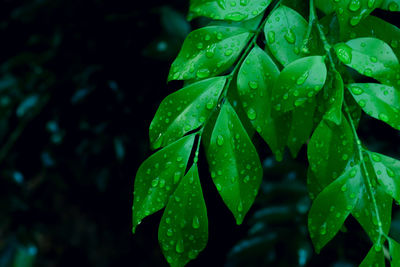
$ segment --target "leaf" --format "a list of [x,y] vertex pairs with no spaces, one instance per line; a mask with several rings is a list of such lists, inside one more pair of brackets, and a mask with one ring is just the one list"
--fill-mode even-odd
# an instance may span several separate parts
[[374,37],[383,41],[390,45],[393,51],[396,55],[399,60],[400,56],[400,29],[394,25],[383,20],[377,17],[372,16],[368,16],[367,18],[360,23],[357,27],[353,28],[349,34],[349,38],[353,39],[357,37]]
[[316,103],[315,99],[311,99],[299,107],[298,107],[292,111],[292,115],[289,133],[288,137],[287,144],[291,153],[294,158],[296,158],[298,153],[303,145],[307,142],[310,137],[311,133],[313,129],[314,123],[313,119],[314,117],[316,107]]
[[347,105],[348,110],[351,116],[353,122],[356,128],[357,128],[362,115],[362,109],[354,99],[349,91],[350,90],[344,90],[344,100]]
[[354,153],[354,139],[352,131],[348,122],[344,119],[342,119],[341,124],[338,125],[322,120],[312,135],[308,148],[307,154],[311,169],[316,176],[319,183],[323,188],[329,184],[343,172]]
[[134,185],[134,200],[132,209],[133,227],[133,232],[142,219],[154,213],[163,208],[166,204],[169,196],[175,189],[184,174],[194,141],[195,134],[193,134],[180,139],[155,153],[142,163],[137,172]]
[[159,226],[158,238],[165,257],[171,266],[183,266],[193,259],[197,257],[198,253],[204,249],[207,243],[208,237],[208,225],[207,212],[196,165],[193,165],[185,176],[183,177],[174,193],[170,197]]
[[360,267],[372,267],[370,266],[379,267],[385,267],[385,265],[384,254],[381,246],[379,245],[374,245],[370,250],[369,252],[363,261],[359,266]]
[[356,83],[348,85],[348,89],[352,94],[355,100],[358,104],[367,114],[388,124],[394,128],[400,130],[400,94],[399,90],[393,87],[380,84],[372,83]]
[[[365,182],[362,184],[361,191],[361,197],[353,211],[353,215],[361,225],[373,242],[376,243],[382,239],[380,236],[380,228],[387,235],[390,229],[392,205],[392,198],[388,195],[386,193],[382,185],[376,183],[377,179],[377,176],[367,154],[365,153],[364,160],[367,173],[363,173]],[[372,199],[371,194],[375,197],[375,201]]]
[[334,46],[337,55],[340,61],[341,61],[346,65],[356,70],[363,75],[374,78],[384,84],[389,85],[396,86],[399,79],[398,75],[400,68],[398,60],[392,49],[384,42],[378,39],[365,37],[366,38],[361,38],[353,39],[345,43],[339,43]]
[[383,0],[381,6],[380,4],[380,8],[386,10],[394,12],[396,11],[400,11],[400,1],[398,0]]
[[154,149],[167,145],[175,141],[187,133],[200,127],[208,118],[217,105],[219,97],[223,89],[226,82],[226,77],[215,77],[194,83],[166,97],[160,105],[150,126],[150,141]]
[[271,52],[281,64],[285,66],[294,61],[302,57],[300,49],[303,43],[303,39],[306,33],[308,25],[307,21],[298,13],[294,10],[288,7],[282,5],[270,14],[265,25],[264,31],[267,41],[267,45]]
[[235,27],[239,27],[247,29],[250,31],[256,31],[261,22],[263,18],[264,12],[251,19],[237,22],[235,21],[215,20],[210,22],[208,25],[209,26],[218,26]]
[[188,16],[189,20],[201,16],[209,17],[209,18],[217,20],[240,21],[253,18],[261,13],[268,7],[272,0],[207,0],[191,0],[190,3],[189,14]]
[[237,81],[237,87],[241,102],[247,115],[253,126],[267,143],[275,155],[282,155],[286,140],[285,135],[280,132],[277,119],[280,120],[271,107],[271,94],[273,85],[279,74],[279,70],[272,60],[263,50],[256,46],[249,54],[242,65],[239,71]]
[[382,185],[385,192],[398,202],[400,202],[400,161],[390,157],[381,154],[375,153],[368,151],[368,155],[371,160],[371,162],[378,179],[378,182]]
[[341,31],[346,32],[353,27],[357,26],[360,22],[370,14],[375,8],[379,7],[382,0],[344,0],[340,1],[331,1],[338,17]]
[[212,178],[216,187],[225,203],[231,211],[235,217],[237,224],[241,224],[245,215],[248,211],[253,203],[258,191],[262,178],[262,169],[258,154],[235,112],[229,102],[225,102],[216,121],[208,147],[206,149],[207,157]]
[[308,220],[310,235],[317,253],[335,236],[342,226],[344,222],[356,204],[360,194],[360,187],[362,179],[360,167],[357,165],[353,167],[346,169],[344,173],[322,191],[314,201],[309,213]]
[[324,58],[320,56],[312,56],[308,57],[302,58],[291,63],[282,70],[275,84],[272,95],[272,100],[275,108],[283,112],[286,112],[295,108],[301,105],[307,101],[307,99],[312,98],[323,86],[326,80],[327,70],[324,62]]
[[173,63],[168,77],[168,81],[173,80],[186,80],[196,78],[202,79],[217,75],[228,69],[235,61],[240,54],[247,43],[250,33],[246,29],[238,27],[209,26],[191,32],[183,43],[182,49]]
[[389,248],[391,259],[391,266],[393,267],[397,267],[398,265],[396,264],[400,263],[400,244],[398,243],[394,240],[390,238],[388,238]]
[[332,1],[328,0],[315,0],[315,6],[326,14],[329,14],[335,11],[334,9],[334,5],[333,5]]
[[328,110],[324,116],[325,119],[334,123],[338,125],[340,125],[342,118],[342,108],[344,100],[344,88],[343,81],[341,76],[338,72],[334,71],[333,76],[332,88],[328,88],[328,105],[327,110]]

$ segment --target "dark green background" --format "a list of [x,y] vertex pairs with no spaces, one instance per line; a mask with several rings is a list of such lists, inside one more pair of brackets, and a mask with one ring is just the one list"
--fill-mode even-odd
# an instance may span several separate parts
[[[176,55],[184,38],[191,28],[205,23],[200,19],[190,25],[184,20],[189,0],[159,1],[63,0],[0,0],[0,266],[128,266],[166,266],[157,242],[157,228],[161,213],[145,219],[135,235],[131,234],[131,208],[134,176],[139,165],[149,154],[148,127],[158,105],[164,97],[181,86],[180,82],[165,84],[169,66]],[[255,138],[265,170],[264,181],[257,202],[242,226],[236,226],[233,217],[221,201],[211,181],[204,156],[200,157],[200,174],[208,210],[210,232],[208,248],[190,266],[321,266],[354,266],[362,260],[370,246],[369,240],[354,220],[349,219],[348,234],[339,234],[319,256],[313,252],[306,227],[306,214],[310,204],[305,186],[306,160],[304,147],[297,162],[287,156],[283,163],[276,163],[267,147],[259,138]],[[400,157],[399,134],[382,123],[363,118],[360,131],[363,139],[370,149],[396,157]],[[393,236],[399,240],[400,220],[394,220]],[[379,12],[379,16],[395,20],[385,12]]]

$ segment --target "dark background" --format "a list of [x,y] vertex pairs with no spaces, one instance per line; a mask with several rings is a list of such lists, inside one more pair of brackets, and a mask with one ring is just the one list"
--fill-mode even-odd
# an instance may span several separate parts
[[[149,217],[139,226],[135,235],[131,235],[131,208],[134,176],[141,162],[149,156],[148,127],[158,105],[164,97],[181,86],[179,82],[165,84],[169,67],[188,31],[204,23],[199,19],[190,25],[185,21],[189,0],[151,1],[93,0],[78,1],[46,0],[0,0],[0,266],[167,266],[157,242],[157,228],[161,213]],[[306,189],[306,160],[304,147],[296,161],[287,156],[282,164],[275,162],[265,144],[256,138],[265,170],[265,175],[258,199],[242,226],[236,226],[233,217],[222,202],[212,184],[204,157],[200,157],[200,174],[208,210],[210,232],[208,246],[190,266],[356,266],[371,247],[368,239],[354,220],[350,219],[347,225],[349,234],[340,233],[318,256],[313,252],[306,227],[306,216],[310,203]],[[363,118],[361,131],[363,139],[370,149],[399,157],[399,133],[380,122]],[[392,235],[399,240],[400,219],[394,219]],[[387,17],[387,13],[381,11],[378,15]]]

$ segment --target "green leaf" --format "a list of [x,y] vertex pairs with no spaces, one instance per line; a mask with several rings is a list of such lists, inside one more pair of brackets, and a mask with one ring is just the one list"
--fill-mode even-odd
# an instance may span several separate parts
[[342,118],[342,108],[344,100],[344,88],[343,81],[341,75],[337,72],[335,71],[333,75],[333,80],[331,88],[328,88],[327,101],[327,111],[324,117],[327,120],[333,122],[338,125],[340,125]]
[[239,27],[247,29],[250,31],[256,31],[261,22],[261,21],[263,18],[264,13],[262,13],[257,16],[251,19],[237,22],[235,21],[215,20],[210,22],[208,25],[209,26],[218,26],[235,27]]
[[381,245],[374,245],[370,250],[366,257],[365,258],[359,266],[360,267],[372,267],[370,266],[379,267],[385,267],[384,253],[383,252]]
[[338,17],[341,31],[346,32],[353,27],[357,26],[361,21],[365,18],[376,8],[380,6],[382,0],[343,0],[339,1],[331,1]]
[[208,225],[207,212],[196,165],[193,165],[185,176],[183,177],[175,191],[170,197],[159,226],[158,238],[165,257],[171,266],[183,266],[196,257],[206,246],[208,238]]
[[329,184],[343,172],[352,156],[354,155],[354,139],[352,131],[348,122],[344,119],[342,119],[341,124],[338,125],[322,120],[314,132],[309,144],[307,153],[310,166],[320,184],[324,188]]
[[367,114],[388,124],[394,128],[400,130],[400,94],[399,90],[393,87],[380,84],[372,83],[356,83],[352,84],[349,84],[348,87],[354,98],[359,105]]
[[308,57],[302,58],[291,63],[282,70],[274,87],[272,95],[272,100],[275,108],[284,112],[291,110],[301,105],[307,101],[307,99],[312,98],[323,86],[326,80],[327,70],[324,62],[324,58],[320,56],[312,56]]
[[186,80],[196,78],[205,78],[218,75],[228,69],[233,64],[244,48],[248,41],[250,34],[247,29],[236,27],[214,26],[209,26],[194,31],[190,33],[184,42],[181,50],[171,67],[168,80]]
[[206,148],[207,157],[212,178],[216,187],[225,203],[231,211],[235,217],[237,224],[241,224],[245,215],[248,211],[253,203],[258,191],[262,178],[262,169],[258,154],[234,110],[229,102],[225,102],[216,121],[209,144]]
[[288,137],[287,144],[291,153],[294,158],[296,158],[299,151],[303,145],[307,142],[310,137],[314,124],[313,120],[316,108],[316,103],[315,99],[311,99],[302,105],[298,107],[292,111],[292,115],[289,133]]
[[382,185],[385,192],[398,202],[400,203],[400,161],[384,155],[376,153],[370,152],[368,151],[369,158],[371,159],[371,162],[378,179],[378,182]]
[[134,200],[132,209],[133,227],[133,232],[142,219],[152,214],[165,207],[169,196],[175,189],[179,181],[183,177],[192,148],[194,142],[195,134],[192,134],[181,139],[169,145],[155,153],[142,163],[137,172],[134,185]]
[[194,83],[166,97],[160,105],[150,126],[150,141],[154,149],[167,145],[175,141],[190,131],[194,130],[202,125],[208,118],[217,105],[220,94],[223,89],[226,82],[226,77],[216,77]]
[[334,4],[329,0],[315,0],[315,6],[326,14],[329,14],[335,11],[334,6]]
[[356,204],[360,194],[360,187],[362,179],[360,167],[357,165],[353,167],[346,169],[344,173],[322,191],[313,202],[312,206],[309,213],[308,220],[310,235],[317,253],[335,236],[342,226],[344,222]]
[[390,45],[399,60],[400,56],[400,29],[394,25],[383,20],[377,17],[372,16],[368,16],[367,18],[360,23],[357,27],[353,28],[349,34],[349,38],[353,39],[357,37],[374,37],[383,41]]
[[388,240],[389,245],[389,249],[391,258],[391,266],[394,267],[398,267],[398,263],[400,263],[400,244],[398,243],[394,240],[390,238]]
[[272,87],[279,74],[279,70],[270,57],[261,49],[257,45],[249,54],[242,65],[239,71],[237,81],[237,87],[241,102],[253,126],[267,143],[275,155],[282,155],[286,140],[285,135],[280,132],[277,119],[281,120],[277,115],[272,108],[271,99]]
[[219,20],[237,21],[241,21],[249,19],[255,17],[261,13],[268,7],[272,0],[207,0],[191,0],[190,3],[189,13],[188,17],[190,20],[197,17],[202,16],[208,17],[212,19]]
[[339,59],[346,65],[356,70],[363,75],[374,78],[384,84],[388,85],[397,86],[399,79],[398,74],[400,70],[400,66],[398,60],[389,45],[378,39],[365,37],[367,38],[361,38],[353,39],[345,43],[336,44],[334,48]]
[[[383,240],[380,236],[380,228],[387,235],[390,229],[392,205],[392,198],[385,192],[384,187],[376,183],[378,179],[367,153],[364,153],[364,160],[367,173],[363,172],[363,176],[365,177],[365,181],[362,185],[361,190],[361,197],[358,202],[352,213],[374,243],[383,242]],[[375,197],[375,203],[372,198],[371,194]]]
[[396,11],[400,11],[400,0],[383,0],[381,6],[380,4],[380,8],[386,10],[394,12]]
[[306,33],[308,25],[307,21],[298,13],[294,10],[288,7],[282,5],[273,11],[269,16],[266,24],[264,30],[267,41],[267,45],[271,52],[281,64],[285,66],[294,61],[302,57],[300,52],[304,37]]

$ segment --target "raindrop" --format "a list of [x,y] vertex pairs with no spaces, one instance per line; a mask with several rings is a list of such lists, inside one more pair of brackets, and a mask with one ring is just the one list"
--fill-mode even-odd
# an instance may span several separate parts
[[196,74],[197,77],[200,78],[205,78],[209,76],[210,75],[210,71],[207,69],[199,69]]
[[307,71],[305,72],[297,79],[296,83],[297,85],[301,85],[304,84],[307,79],[309,75],[309,72]]
[[222,135],[218,135],[217,140],[217,145],[222,146],[224,143],[224,139]]
[[194,216],[193,219],[192,223],[192,227],[195,229],[198,229],[200,226],[199,218],[196,216]]
[[293,44],[294,44],[296,40],[296,36],[292,30],[290,29],[288,29],[288,30],[284,36],[285,39],[288,43]]
[[257,116],[257,115],[256,111],[252,108],[251,108],[247,111],[247,115],[250,120],[255,120]]
[[184,247],[183,240],[181,239],[179,240],[178,241],[176,245],[176,252],[179,253],[183,253],[184,251]]

